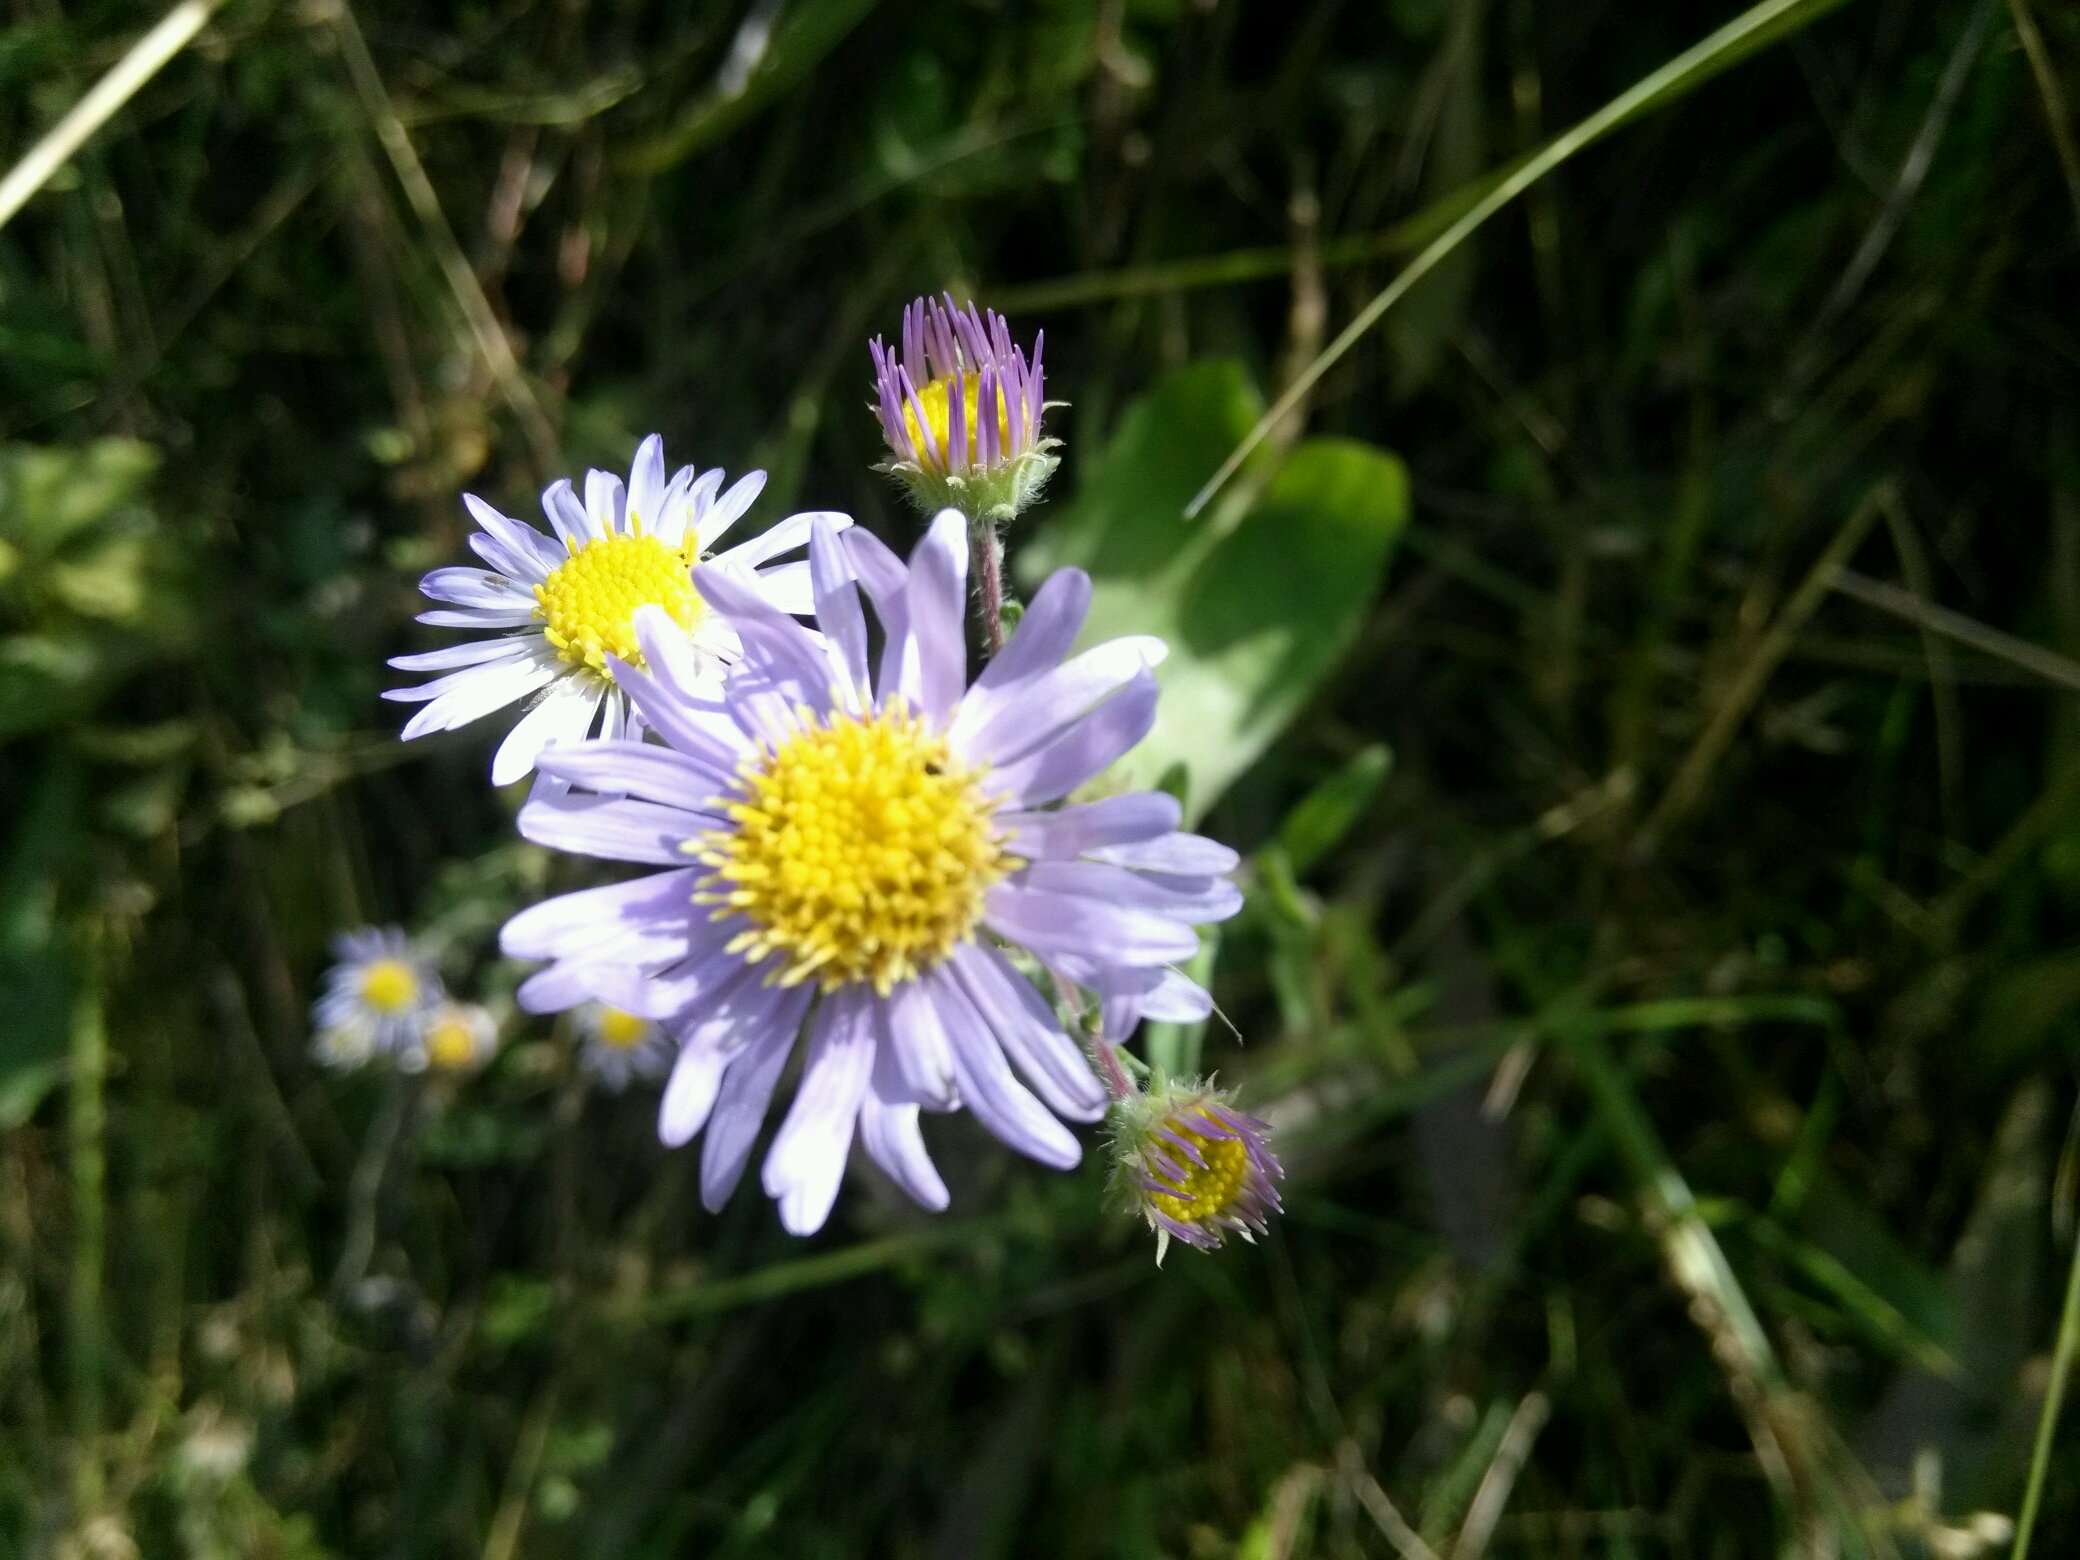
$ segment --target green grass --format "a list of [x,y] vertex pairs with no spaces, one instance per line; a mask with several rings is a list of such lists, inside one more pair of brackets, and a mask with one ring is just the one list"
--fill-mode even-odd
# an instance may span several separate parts
[[[2073,166],[2080,16],[2040,0],[1681,6],[1102,0],[304,7],[231,0],[0,231],[0,1553],[39,1556],[1441,1556],[2007,1555],[2080,1545],[2080,1449],[2070,1404],[2080,1045],[2080,173]],[[511,1011],[497,924],[582,871],[517,842],[480,733],[401,748],[382,658],[436,640],[410,624],[417,573],[459,554],[465,486],[523,514],[544,482],[664,431],[671,455],[773,474],[763,509],[840,507],[903,547],[917,523],[877,475],[864,339],[944,285],[1043,326],[1064,460],[1052,500],[1011,536],[1013,579],[1070,560],[1091,568],[1105,625],[1171,636],[1170,711],[1147,762],[1247,856],[1248,908],[1207,957],[1227,1024],[1147,1037],[1164,1064],[1214,1067],[1279,1124],[1290,1212],[1262,1244],[1168,1257],[1104,1203],[1102,1154],[1069,1176],[1015,1162],[960,1118],[928,1127],[956,1200],[933,1220],[860,1169],[822,1237],[791,1241],[752,1188],[711,1218],[643,1100],[587,1096],[558,1029],[515,1018],[496,1068],[457,1091],[317,1072],[304,1017],[332,930],[398,920],[430,938],[451,984]],[[160,12],[92,1],[15,7],[0,29],[0,175],[86,94]],[[1183,511],[1233,452],[1238,469],[1195,522]]]

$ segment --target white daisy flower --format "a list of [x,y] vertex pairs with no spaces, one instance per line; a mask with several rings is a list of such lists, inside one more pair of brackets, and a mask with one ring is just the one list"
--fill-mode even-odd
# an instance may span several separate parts
[[477,1004],[447,1002],[432,1012],[425,1026],[423,1044],[415,1053],[407,1053],[402,1062],[410,1072],[429,1068],[437,1073],[454,1074],[476,1072],[489,1062],[498,1049],[497,1024],[487,1009]]
[[374,1059],[376,1050],[373,1026],[356,1018],[319,1031],[312,1040],[311,1053],[319,1065],[329,1070],[345,1072],[359,1069]]
[[[661,439],[652,434],[637,450],[627,483],[601,469],[588,472],[582,504],[567,478],[548,487],[541,500],[553,537],[465,494],[464,504],[481,529],[468,543],[489,568],[447,567],[426,574],[421,592],[441,606],[418,616],[424,624],[489,631],[487,637],[390,661],[399,670],[442,673],[423,685],[387,691],[384,698],[423,705],[402,730],[404,740],[465,725],[524,699],[529,705],[496,752],[492,782],[501,786],[528,775],[543,747],[581,741],[595,730],[608,739],[641,735],[641,724],[609,672],[609,657],[640,667],[644,659],[632,625],[638,607],[657,606],[687,633],[699,665],[711,677],[739,654],[739,640],[721,615],[710,611],[692,582],[693,566],[709,558],[732,561],[751,575],[762,598],[786,614],[813,611],[807,561],[770,562],[806,543],[815,514],[791,515],[749,541],[718,555],[713,546],[746,511],[765,483],[758,471],[720,492],[724,473],[683,467],[667,481]],[[846,516],[822,516],[842,528]]]
[[360,1066],[379,1053],[404,1057],[419,1048],[428,1015],[445,997],[440,981],[429,962],[400,928],[366,928],[335,937],[332,947],[338,962],[324,976],[323,991],[313,1006],[314,1054],[325,1065],[343,1068]]
[[579,1061],[585,1072],[609,1092],[620,1093],[635,1081],[649,1082],[661,1079],[669,1070],[676,1050],[662,1025],[652,1020],[599,1002],[584,1004],[573,1016],[580,1038]]

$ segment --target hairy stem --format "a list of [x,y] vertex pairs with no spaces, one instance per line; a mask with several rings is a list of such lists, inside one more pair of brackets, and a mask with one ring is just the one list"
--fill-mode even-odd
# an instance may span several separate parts
[[1001,651],[1004,641],[1002,618],[1004,599],[1002,576],[1002,544],[995,524],[991,521],[970,517],[971,551],[975,560],[980,617],[988,654],[992,659]]

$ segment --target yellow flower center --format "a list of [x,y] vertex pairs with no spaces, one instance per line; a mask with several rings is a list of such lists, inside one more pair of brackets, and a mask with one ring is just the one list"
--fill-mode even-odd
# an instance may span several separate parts
[[992,810],[979,785],[980,771],[962,767],[922,720],[897,705],[862,718],[839,714],[824,726],[807,725],[764,759],[752,759],[740,772],[737,799],[726,809],[736,828],[705,834],[685,848],[714,869],[697,901],[715,906],[716,917],[740,913],[751,924],[728,945],[755,963],[775,956],[777,984],[794,985],[816,977],[825,991],[863,981],[882,993],[932,967],[973,934],[988,886],[1019,865],[993,828]]
[[1194,1224],[1215,1220],[1236,1201],[1244,1185],[1248,1167],[1248,1152],[1238,1138],[1206,1136],[1174,1118],[1169,1128],[1196,1149],[1205,1163],[1196,1164],[1173,1145],[1163,1145],[1169,1159],[1178,1166],[1182,1174],[1175,1178],[1159,1169],[1150,1169],[1153,1179],[1172,1188],[1172,1192],[1152,1191],[1148,1195],[1155,1208],[1181,1223]]
[[631,1049],[644,1041],[651,1032],[651,1021],[615,1008],[603,1008],[600,1014],[597,1027],[598,1038],[604,1045],[619,1050]]
[[447,1016],[432,1025],[426,1036],[426,1049],[429,1064],[439,1070],[459,1070],[471,1066],[477,1059],[477,1040],[471,1025],[461,1016]]
[[634,529],[592,541],[577,549],[536,588],[537,615],[544,620],[546,637],[564,661],[604,675],[609,654],[638,667],[644,664],[631,622],[639,606],[659,605],[684,629],[691,630],[706,608],[690,578],[697,542],[676,548]]
[[[951,441],[950,421],[952,380],[934,379],[918,389],[915,403],[905,402],[903,410],[907,433],[922,467],[943,474],[948,470]],[[979,402],[980,382],[978,374],[962,375],[965,440],[969,466],[976,464],[980,416]],[[1011,437],[1007,403],[1000,391],[995,398],[998,428],[997,449],[1001,452],[1009,445]],[[934,442],[928,447],[920,427],[918,415],[919,405]]]
[[372,961],[363,968],[361,979],[361,996],[368,1007],[384,1015],[395,1015],[409,1010],[419,999],[419,983],[417,973],[409,963],[401,959],[385,958]]

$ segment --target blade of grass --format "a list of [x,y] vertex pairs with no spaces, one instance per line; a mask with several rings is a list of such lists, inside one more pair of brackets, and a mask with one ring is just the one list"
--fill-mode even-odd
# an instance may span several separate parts
[[333,16],[334,32],[353,84],[398,180],[433,249],[435,257],[488,371],[526,434],[534,460],[544,473],[556,469],[558,463],[558,438],[552,422],[522,368],[504,326],[491,305],[446,216],[436,190],[383,83],[350,4],[341,3]]
[[1756,645],[1714,710],[1640,833],[1636,847],[1641,856],[1651,853],[1697,804],[1712,773],[1774,671],[1788,653],[1800,630],[1823,600],[1841,566],[1852,556],[1876,519],[1897,500],[1889,484],[1880,483],[1856,506]]
[[2076,231],[2080,233],[2080,146],[2076,146],[2064,94],[2027,0],[2008,0],[2008,9],[2033,73],[2073,209]]
[[112,116],[195,37],[223,0],[183,0],[146,34],[0,180],[0,229],[5,225]]
[[677,1293],[657,1297],[642,1309],[643,1320],[654,1321],[713,1314],[789,1294],[827,1286],[894,1266],[901,1261],[945,1246],[961,1244],[995,1227],[996,1221],[986,1219],[940,1224],[903,1234],[884,1237],[798,1259],[774,1263],[743,1274],[691,1286]]
[[1478,1560],[1485,1554],[1517,1480],[1529,1458],[1533,1444],[1550,1416],[1551,1404],[1544,1392],[1534,1391],[1524,1396],[1511,1418],[1493,1458],[1476,1491],[1451,1552],[1451,1560]]
[[1691,1188],[1664,1148],[1629,1079],[1614,1061],[1595,1025],[1574,1020],[1558,1026],[1569,1059],[1635,1179],[1646,1222],[1662,1252],[1672,1279],[1688,1300],[1692,1318],[1712,1343],[1712,1352],[1747,1426],[1758,1464],[1790,1514],[1802,1542],[1819,1543],[1823,1515],[1822,1482],[1807,1442],[1807,1413],[1785,1377],[1774,1348],[1739,1279],[1699,1208]]
[[2034,1444],[2024,1497],[2018,1516],[2012,1560],[2027,1560],[2048,1469],[2055,1431],[2076,1348],[2080,1343],[2080,1240],[2076,1238],[2049,1382]]
[[1922,598],[1912,591],[1838,567],[1829,582],[1834,590],[1928,631],[2011,663],[2059,687],[2080,691],[2080,662],[1992,628],[1972,618]]
[[1782,38],[1840,4],[1843,0],[1765,0],[1669,61],[1511,169],[1410,262],[1290,384],[1186,507],[1185,516],[1194,519],[1272,430],[1286,420],[1320,380],[1419,281],[1511,201],[1591,145],[1639,115],[1663,105],[1748,54],[1763,42]]

